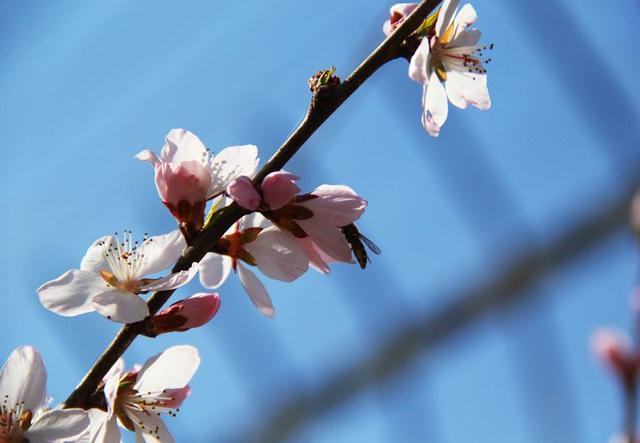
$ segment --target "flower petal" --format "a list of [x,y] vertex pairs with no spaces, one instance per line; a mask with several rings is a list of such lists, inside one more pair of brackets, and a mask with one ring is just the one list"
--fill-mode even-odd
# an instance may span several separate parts
[[261,187],[265,203],[268,205],[271,210],[277,210],[289,203],[300,191],[300,188],[294,182],[300,178],[290,173],[282,170],[268,174],[262,182]]
[[79,409],[54,409],[45,412],[37,417],[24,435],[30,443],[43,442],[50,442],[69,441],[83,434],[90,427],[90,419],[86,411]]
[[230,197],[240,206],[251,211],[255,211],[260,206],[262,199],[251,179],[245,175],[234,178],[229,184],[226,189],[226,193]]
[[56,279],[45,283],[36,290],[43,306],[51,311],[64,316],[75,316],[94,311],[92,301],[95,296],[103,292],[110,290],[105,281],[99,276],[91,272],[79,270],[71,270]]
[[299,221],[300,225],[322,251],[337,261],[348,263],[352,262],[352,255],[350,247],[343,233],[338,227],[317,221],[313,219]]
[[309,261],[303,250],[297,242],[294,236],[275,227],[271,227],[262,231],[254,241],[245,245],[246,250],[252,255],[261,271],[268,277],[286,282],[290,282],[298,278],[308,270]]
[[93,299],[93,307],[102,315],[113,321],[126,324],[141,321],[149,315],[148,307],[145,301],[138,296],[134,294],[122,292],[118,290],[112,290],[96,295]]
[[303,205],[312,211],[314,215],[310,220],[335,227],[340,227],[345,226],[358,220],[363,213],[367,205],[367,201],[356,194],[354,190],[347,186],[343,185],[321,185],[310,193],[318,197],[304,202]]
[[207,253],[198,265],[200,283],[205,287],[211,289],[215,289],[221,286],[227,278],[231,269],[231,261],[230,257],[225,256],[212,253]]
[[115,402],[119,385],[121,375],[124,370],[124,360],[120,357],[118,360],[105,376],[103,380],[106,382],[103,390],[107,405],[108,418],[110,419],[113,415],[115,406]]
[[435,28],[436,32],[436,36],[441,37],[449,27],[452,23],[454,19],[459,0],[444,0],[441,7],[436,23]]
[[428,68],[430,49],[429,38],[423,38],[420,43],[416,51],[410,59],[409,68],[409,78],[417,82],[425,84],[429,81]]
[[138,391],[143,395],[147,392],[157,393],[167,389],[180,389],[186,386],[194,375],[200,364],[200,359],[198,351],[195,347],[186,345],[180,345],[171,347],[159,354],[149,359],[143,366],[138,373],[134,389]]
[[429,134],[435,137],[439,135],[440,130],[447,118],[448,112],[448,106],[447,95],[444,87],[434,71],[430,78],[429,84],[424,87],[423,96],[423,110],[422,123]]
[[201,162],[206,161],[208,154],[206,147],[198,137],[190,131],[183,129],[172,129],[165,138],[165,144],[162,149],[161,154],[161,160],[164,162],[179,163],[187,161],[194,161]]
[[465,73],[457,71],[448,71],[446,85],[446,91],[449,101],[455,106],[464,109],[470,104],[482,110],[490,109],[491,103],[487,86],[487,78],[486,74],[477,74]]
[[30,346],[20,346],[11,353],[4,365],[0,371],[0,397],[6,406],[10,409],[19,404],[23,404],[24,409],[34,411],[44,405],[46,394],[46,370],[43,362],[37,350]]
[[86,443],[121,443],[121,438],[117,423],[117,419],[115,417],[111,417],[105,412],[96,408],[87,410],[91,423],[88,430],[77,442]]
[[[273,226],[271,222],[267,219],[259,212],[255,212],[241,218],[239,222],[238,230],[242,231],[249,228],[258,227],[265,229]],[[236,231],[233,226],[230,230],[232,232]]]
[[137,278],[156,273],[174,264],[180,257],[184,248],[186,247],[186,243],[182,235],[179,230],[175,230],[167,234],[151,237],[144,242],[144,258],[136,273]]
[[[129,415],[134,415],[135,419],[133,420],[136,434],[136,443],[176,443],[160,416],[156,414],[148,414],[136,411],[134,414],[133,412]],[[142,423],[144,426],[138,426],[137,423]]]
[[159,157],[152,151],[147,149],[140,152],[133,157],[135,158],[142,161],[147,161],[153,165],[155,167],[160,165],[161,161]]
[[258,164],[258,153],[256,145],[245,145],[241,146],[234,146],[225,148],[212,159],[210,165],[212,180],[208,194],[209,198],[224,192],[229,183],[235,178],[242,175],[252,177]]
[[161,291],[173,289],[183,286],[193,279],[198,270],[198,263],[193,263],[188,271],[180,271],[176,273],[173,273],[165,277],[155,280],[151,283],[141,287],[140,290],[145,292],[150,291]]
[[318,271],[324,274],[330,274],[329,262],[330,263],[336,260],[324,253],[309,236],[304,238],[298,238],[297,240],[305,253],[309,261],[309,265]]
[[96,240],[88,249],[81,262],[80,269],[84,271],[87,271],[99,274],[101,270],[109,269],[105,256],[105,252],[111,243],[113,236],[103,236]]
[[475,9],[471,4],[467,3],[461,8],[459,10],[455,17],[454,21],[460,31],[474,23],[477,19],[477,13]]
[[269,318],[273,318],[275,315],[275,308],[274,308],[270,297],[266,289],[260,280],[255,275],[253,272],[238,263],[236,268],[240,282],[253,303],[260,311],[263,315]]

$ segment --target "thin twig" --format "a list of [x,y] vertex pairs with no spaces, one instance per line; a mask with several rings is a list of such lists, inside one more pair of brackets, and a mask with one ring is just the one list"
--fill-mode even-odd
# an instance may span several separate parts
[[[256,175],[254,182],[259,183],[270,173],[282,169],[285,165],[320,126],[376,71],[387,62],[403,55],[402,47],[404,41],[437,6],[441,0],[424,0],[404,22],[359,65],[343,83],[329,90],[322,90],[314,95],[304,120]],[[141,330],[141,323],[123,326],[116,336],[64,403],[66,408],[74,407],[89,408],[91,396],[106,373],[131,344]],[[210,222],[195,240],[193,246],[188,248],[171,271],[175,272],[188,269],[193,263],[201,260],[208,251],[239,218],[248,213],[234,203],[216,213]],[[148,304],[151,315],[155,314],[167,301],[174,291],[159,291],[150,297]]]

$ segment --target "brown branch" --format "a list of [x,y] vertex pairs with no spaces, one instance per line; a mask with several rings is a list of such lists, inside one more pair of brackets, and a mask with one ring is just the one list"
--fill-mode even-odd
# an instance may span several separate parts
[[[344,82],[334,87],[320,88],[314,95],[304,120],[256,175],[254,182],[259,183],[270,173],[282,169],[285,165],[320,126],[375,72],[388,61],[404,55],[403,47],[405,39],[416,30],[421,23],[435,8],[441,0],[424,0],[405,21],[358,66]],[[123,326],[116,336],[65,402],[65,407],[75,407],[88,408],[92,406],[90,400],[91,396],[106,373],[131,344],[141,330],[142,322]],[[210,222],[195,240],[193,245],[187,249],[171,271],[175,272],[188,269],[193,262],[198,262],[224,233],[239,219],[247,213],[234,203],[216,213]],[[165,304],[174,291],[158,291],[148,300],[149,310],[152,316]]]

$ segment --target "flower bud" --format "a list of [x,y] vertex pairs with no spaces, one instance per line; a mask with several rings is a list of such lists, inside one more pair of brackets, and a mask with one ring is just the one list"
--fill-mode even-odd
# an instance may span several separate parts
[[597,357],[606,365],[612,369],[621,379],[626,385],[634,383],[638,372],[639,362],[633,351],[629,337],[623,333],[614,329],[604,328],[597,330],[592,339],[592,348]]
[[148,336],[154,337],[161,334],[171,332],[182,332],[194,328],[202,326],[208,322],[215,316],[219,309],[220,305],[220,298],[218,294],[198,293],[186,299],[178,301],[167,308],[161,311],[151,318],[147,324],[144,334]]
[[300,178],[285,171],[278,171],[269,174],[266,176],[261,185],[264,201],[269,207],[270,210],[276,210],[281,208],[286,205],[300,192],[300,188],[294,182]]
[[249,210],[254,211],[260,206],[262,199],[260,195],[256,189],[254,184],[250,178],[245,176],[240,176],[230,182],[225,192],[239,205],[244,208]]

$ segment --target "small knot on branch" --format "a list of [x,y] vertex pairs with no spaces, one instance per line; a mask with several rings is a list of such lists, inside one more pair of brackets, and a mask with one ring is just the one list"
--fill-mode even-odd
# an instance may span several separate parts
[[318,93],[323,89],[328,88],[334,88],[340,85],[340,77],[333,75],[337,69],[333,66],[329,69],[320,70],[316,73],[310,78],[308,82],[310,90],[314,95]]

